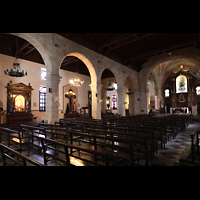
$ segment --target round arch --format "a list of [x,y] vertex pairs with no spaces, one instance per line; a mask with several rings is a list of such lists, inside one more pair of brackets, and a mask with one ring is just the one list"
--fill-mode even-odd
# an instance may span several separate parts
[[140,86],[139,84],[140,90],[140,99],[144,99],[140,102],[140,107],[142,111],[143,109],[146,114],[147,112],[147,84],[149,75],[158,64],[168,61],[174,61],[180,59],[180,60],[183,59],[198,66],[200,66],[200,59],[199,54],[200,56],[200,50],[194,48],[189,50],[187,49],[186,49],[175,52],[171,55],[170,56],[166,54],[166,55],[159,56],[153,57],[149,59],[142,65],[142,69],[139,73],[139,80]]
[[[148,81],[148,79],[149,75],[158,64],[168,61],[185,60],[183,61],[188,62],[194,65],[200,66],[200,61],[199,57],[200,51],[196,49],[192,49],[189,51],[187,50],[178,52],[173,55],[169,56],[168,55],[164,56],[158,56],[156,60],[156,58],[152,59],[150,59],[142,65],[142,69],[139,74],[140,74],[140,79],[141,77],[143,81],[142,82],[146,84]],[[190,53],[191,55],[188,54]]]
[[[199,53],[200,55],[200,50],[194,48],[189,50],[188,49],[182,50],[175,52],[171,55],[166,55],[153,57],[151,58],[142,65],[142,69],[143,68],[139,73],[140,91],[140,97],[141,99],[145,99],[145,101],[142,101],[141,105],[141,109],[142,108],[147,108],[147,85],[148,79],[150,72],[152,72],[155,67],[161,63],[168,61],[175,61],[175,62],[177,65],[176,61],[179,60],[183,60],[194,65],[200,66],[200,60]],[[158,95],[161,99],[160,89],[158,92]],[[147,112],[147,110],[145,109],[146,114]]]
[[[115,96],[118,100],[118,94],[117,89],[115,83],[117,81],[115,76],[113,72],[109,69],[108,68],[104,68],[103,72],[99,73],[101,74],[100,80],[101,79],[100,83],[101,87],[101,98],[103,101],[101,103],[101,113],[106,113],[106,110],[109,109],[113,112],[117,112],[115,111],[118,109],[113,108],[112,102],[112,98],[115,94],[117,96]],[[108,87],[114,87],[115,89],[110,91],[106,91],[108,90],[104,89]],[[115,102],[117,108],[118,108],[118,102]],[[109,86],[110,83],[113,86]],[[109,98],[111,100],[108,100],[108,96]],[[117,87],[118,87],[118,83],[117,83]]]
[[60,68],[62,64],[62,63],[66,57],[71,56],[77,57],[79,59],[85,64],[88,69],[89,73],[90,73],[91,81],[91,85],[96,84],[97,82],[97,77],[96,72],[92,64],[89,59],[82,54],[78,52],[72,52],[70,53],[65,56],[64,57],[61,62],[59,67],[59,71],[60,73]]
[[87,57],[82,54],[78,52],[72,52],[64,56],[60,64],[59,69],[59,74],[60,72],[60,68],[62,64],[62,63],[66,57],[71,56],[77,57],[79,59],[85,64],[90,74],[91,82],[92,101],[92,117],[95,119],[99,118],[97,111],[97,75],[95,69],[93,65]]
[[[7,33],[18,37],[19,37],[27,41],[33,45],[37,50],[41,56],[45,65],[47,72],[49,75],[52,70],[52,66],[56,66],[52,64],[55,62],[54,61],[50,56],[52,55],[51,51],[53,50],[49,47],[52,45],[46,43],[46,42],[48,38],[51,39],[52,35],[48,33]],[[58,106],[57,102],[54,102],[52,97],[51,99],[52,94],[48,93],[47,94],[46,114],[46,119],[49,123],[54,122],[58,120]],[[50,75],[49,77],[47,75],[46,87],[48,88],[52,88],[52,81]],[[54,96],[57,96],[55,93]],[[50,81],[49,79],[48,81],[49,78],[50,76]],[[54,114],[54,115],[52,114],[53,112]]]
[[118,83],[118,88],[120,88],[122,86],[123,82],[122,80],[119,72],[118,69],[114,68],[116,67],[111,67],[105,66],[107,67],[101,67],[99,70],[99,79],[101,79],[103,72],[107,69],[111,71],[116,79],[117,85]]
[[39,43],[38,37],[34,37],[34,34],[28,33],[7,33],[13,35],[14,35],[18,37],[20,37],[24,39],[33,45],[37,50],[40,54],[45,64],[45,65],[47,68],[51,66],[51,63],[48,55],[46,50],[44,48],[42,43],[40,41]]

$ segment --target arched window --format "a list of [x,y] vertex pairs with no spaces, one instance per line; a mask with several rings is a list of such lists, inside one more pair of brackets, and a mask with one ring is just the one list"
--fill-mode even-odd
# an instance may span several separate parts
[[182,75],[179,75],[176,79],[176,93],[183,93],[188,92],[187,89],[187,80],[186,76]]
[[39,111],[41,112],[45,112],[46,110],[46,86],[39,86]]
[[165,92],[165,97],[169,97],[169,89],[166,89]]
[[117,95],[113,95],[112,98],[112,107],[113,109],[117,109]]
[[41,80],[42,80],[46,81],[46,77],[47,73],[46,72],[46,68],[41,68]]

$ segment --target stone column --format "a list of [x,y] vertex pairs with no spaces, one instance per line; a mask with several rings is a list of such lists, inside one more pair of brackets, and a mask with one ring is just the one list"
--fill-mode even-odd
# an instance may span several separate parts
[[117,103],[118,110],[118,114],[122,115],[120,116],[125,116],[125,103],[124,105],[125,101],[125,95],[126,91],[124,86],[123,88],[119,88],[117,89],[118,95],[118,105]]
[[53,123],[57,121],[59,121],[59,84],[61,79],[60,75],[51,73],[49,73],[48,75],[47,73],[46,88],[46,119],[48,123]]
[[161,106],[162,95],[162,91],[159,87],[159,89],[157,89],[157,109],[160,110],[161,109],[160,105]]
[[147,94],[148,96],[147,91],[148,91],[147,89],[148,85],[146,81],[146,84],[143,80],[143,82],[140,82],[140,87],[138,88],[140,88],[139,92],[140,90],[139,95],[140,110],[140,114],[147,114],[148,105],[147,102]]
[[147,93],[145,92],[140,92],[140,96],[139,100],[140,102],[140,113],[143,114],[147,114],[147,106],[148,108],[147,99]]
[[91,111],[92,115],[93,120],[94,119],[99,119],[97,118],[98,116],[97,112],[98,114],[97,107],[97,95],[98,97],[97,90],[97,84],[95,83],[91,83],[91,87],[92,99],[92,113]]
[[136,91],[135,89],[134,94],[134,103],[135,109],[134,107],[135,113],[133,114],[137,115],[140,114],[140,96],[139,91]]
[[101,80],[99,80],[97,84],[97,118],[95,119],[101,119],[101,108],[102,104],[100,100],[102,99],[101,94]]

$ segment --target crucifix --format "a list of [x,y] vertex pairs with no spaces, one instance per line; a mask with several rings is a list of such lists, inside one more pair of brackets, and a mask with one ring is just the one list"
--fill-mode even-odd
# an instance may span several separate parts
[[73,108],[73,99],[77,98],[76,97],[76,95],[71,88],[69,90],[65,95],[66,98],[69,98],[69,106],[67,103],[67,108],[66,113],[72,112]]

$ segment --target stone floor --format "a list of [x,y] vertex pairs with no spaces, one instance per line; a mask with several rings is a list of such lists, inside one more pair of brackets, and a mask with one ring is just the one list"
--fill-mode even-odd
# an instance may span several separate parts
[[[159,149],[157,155],[156,153],[151,164],[153,166],[180,166],[185,165],[183,166],[189,165],[189,166],[194,164],[189,163],[185,163],[183,164],[178,161],[180,157],[181,154],[186,147],[191,146],[191,142],[190,133],[191,133],[197,129],[199,126],[200,128],[200,124],[199,122],[195,122],[191,124],[185,129],[185,130],[179,133],[178,134],[175,139],[170,139],[172,140],[168,141],[164,149]],[[199,164],[197,163],[196,163],[197,165]]]
[[[158,149],[158,153],[153,157],[152,163],[149,163],[150,166],[193,166],[194,164],[190,163],[192,162],[184,163],[184,164],[179,162],[178,159],[179,161],[180,156],[184,149],[191,146],[191,142],[190,133],[191,133],[196,130],[200,126],[200,122],[198,121],[199,122],[196,121],[188,126],[185,130],[177,134],[176,138],[174,139],[170,139],[167,143],[163,149]],[[36,160],[42,163],[43,163],[43,158],[42,154],[37,154],[39,153],[35,151],[37,150],[32,150],[30,156],[31,157]],[[84,166],[84,163],[76,160],[74,160],[74,164],[78,166]],[[200,159],[199,161],[197,160],[195,165],[198,165],[200,166]],[[0,166],[2,166],[2,162],[1,155],[0,156]],[[47,165],[55,165],[55,163],[50,163]]]

